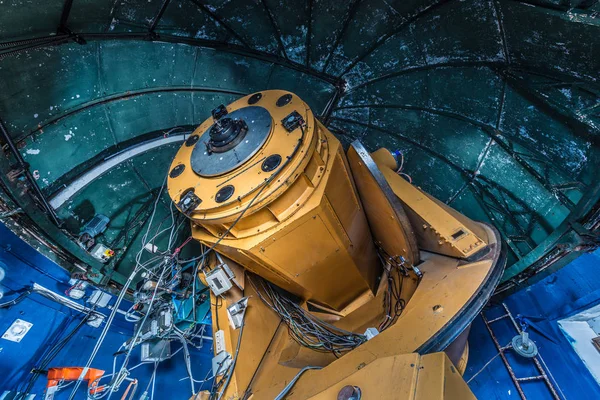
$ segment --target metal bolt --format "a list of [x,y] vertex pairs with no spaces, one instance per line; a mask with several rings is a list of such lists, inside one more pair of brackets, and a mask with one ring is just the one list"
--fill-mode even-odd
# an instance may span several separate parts
[[360,400],[361,398],[361,391],[359,387],[355,386],[348,385],[344,387],[343,387],[338,394],[337,399],[338,400]]

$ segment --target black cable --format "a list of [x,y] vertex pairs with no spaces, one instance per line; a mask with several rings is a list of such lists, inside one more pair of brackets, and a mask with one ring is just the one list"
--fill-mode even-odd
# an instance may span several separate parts
[[[220,394],[217,400],[221,400],[221,399],[225,393],[233,375],[238,357],[241,345],[241,341],[245,325],[244,319],[242,320],[242,324],[240,328],[240,332],[238,338],[236,350],[234,357],[231,364],[226,372],[227,378],[222,389],[221,388]],[[220,380],[222,381],[226,378],[224,377]]]
[[388,265],[390,269],[386,269],[387,279],[387,287],[383,302],[383,308],[386,312],[386,315],[384,319],[377,328],[380,332],[388,328],[398,319],[405,309],[406,302],[402,297],[403,286],[405,277],[408,276],[408,272],[402,260],[397,262],[386,254],[384,264]]
[[33,291],[33,289],[32,288],[28,288],[17,297],[14,299],[0,304],[0,309],[10,307],[19,303],[29,296]]
[[37,380],[44,372],[52,360],[53,360],[80,329],[89,319],[93,313],[93,309],[86,314],[74,328],[62,339],[53,346],[43,357],[40,361],[37,367],[32,368],[32,374],[24,391],[21,392],[21,396],[15,399],[16,400],[24,399],[31,390]]
[[[283,321],[288,327],[290,336],[301,345],[316,351],[333,353],[336,357],[345,352],[353,349],[366,341],[366,337],[337,327],[317,318],[286,296],[280,293],[275,286],[261,278],[252,275],[248,280],[264,303],[281,317]],[[259,283],[261,287],[259,290],[255,281]]]
[[[216,296],[216,301],[214,305],[215,307],[215,316],[216,330],[218,331],[220,330],[219,323],[218,309],[222,306],[223,302],[222,298],[220,296]],[[221,304],[219,304],[219,300],[221,300]]]

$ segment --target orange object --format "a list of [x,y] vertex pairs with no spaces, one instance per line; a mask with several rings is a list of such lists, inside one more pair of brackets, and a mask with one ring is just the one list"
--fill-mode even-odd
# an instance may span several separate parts
[[[130,390],[132,390],[131,393],[130,399],[132,399],[135,394],[137,387],[138,383],[137,379],[134,379],[134,380],[130,382],[123,395],[121,398],[121,400],[126,400],[127,395],[129,394]],[[132,389],[133,387],[133,391]]]
[[[52,400],[59,384],[65,381],[74,381],[79,379],[84,369],[83,367],[62,367],[58,368],[49,368],[47,376],[48,380],[45,400]],[[89,368],[85,374],[83,380],[88,382],[88,388],[91,393],[95,392],[97,387],[97,383],[95,383],[99,378],[103,376],[105,371],[93,368]]]

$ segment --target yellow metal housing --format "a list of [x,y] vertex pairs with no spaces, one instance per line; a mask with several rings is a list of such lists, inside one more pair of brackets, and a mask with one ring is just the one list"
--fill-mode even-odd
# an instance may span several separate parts
[[[329,309],[341,311],[356,299],[376,291],[376,281],[381,272],[365,215],[340,143],[314,116],[307,104],[293,94],[273,89],[241,98],[227,107],[229,113],[248,107],[263,107],[270,115],[270,130],[265,141],[250,158],[231,171],[215,176],[203,176],[193,170],[191,160],[196,147],[205,145],[207,132],[215,122],[211,118],[200,125],[193,135],[200,137],[193,146],[183,145],[174,160],[171,168],[184,168],[180,175],[168,179],[169,194],[177,205],[191,189],[202,202],[187,214],[193,222],[193,236],[197,239],[257,274],[304,299]],[[282,122],[296,111],[304,122],[289,132]],[[273,171],[263,169],[264,160],[273,155],[279,155],[283,161]],[[216,194],[224,185],[232,186],[235,193],[226,201],[219,203]],[[217,160],[222,156],[214,153],[211,160]]]
[[474,255],[485,248],[487,244],[482,238],[485,234],[483,228],[466,217],[411,184],[395,172],[397,168],[395,159],[388,149],[383,148],[376,151],[371,155],[375,163],[402,203],[417,237],[418,244],[421,249],[437,253],[460,258],[466,258]]
[[[273,399],[286,390],[286,400],[335,399],[345,385],[358,386],[365,398],[400,399],[474,399],[462,377],[468,358],[467,337],[470,323],[488,299],[501,276],[503,265],[502,248],[498,233],[487,225],[474,222],[413,186],[396,173],[396,160],[385,148],[370,154],[356,141],[345,156],[338,140],[315,118],[307,104],[288,91],[266,91],[239,99],[227,107],[228,115],[239,115],[247,107],[262,107],[269,115],[259,121],[265,139],[257,140],[256,150],[234,160],[234,166],[217,173],[220,154],[201,153],[202,159],[212,165],[203,166],[194,155],[211,148],[204,140],[216,121],[205,121],[174,159],[168,185],[172,199],[192,221],[192,236],[223,255],[222,259],[211,255],[203,267],[205,273],[226,263],[235,275],[235,286],[218,296],[211,292],[212,332],[222,331],[224,350],[235,359],[235,365],[226,378],[222,374],[214,379],[223,386],[221,399]],[[298,307],[337,328],[362,336],[367,328],[379,327],[380,333],[341,354],[319,351],[292,337],[288,320],[263,299],[254,274],[300,297]],[[247,297],[243,326],[237,328],[228,322],[228,306]],[[390,315],[390,290],[398,290],[396,306],[402,304],[401,312]],[[275,154],[282,158],[274,169],[263,168],[264,162]],[[283,125],[295,111],[301,124],[287,129]],[[286,387],[307,366],[322,368],[306,371],[289,392]],[[184,199],[194,193],[193,209],[185,209]],[[228,185],[233,187],[225,198],[216,194]],[[199,393],[195,400],[207,398],[208,393]],[[376,258],[376,245],[382,262]]]

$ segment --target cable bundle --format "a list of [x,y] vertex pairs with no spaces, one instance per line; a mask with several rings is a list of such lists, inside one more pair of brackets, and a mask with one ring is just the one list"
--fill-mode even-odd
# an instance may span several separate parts
[[311,314],[289,298],[280,293],[279,289],[263,279],[257,277],[253,277],[249,280],[263,302],[279,315],[289,328],[290,335],[301,345],[316,351],[325,352],[331,352],[337,356],[345,352],[353,349],[366,341],[366,336],[344,330],[327,323]]
[[405,308],[406,302],[402,297],[404,278],[409,275],[403,257],[390,257],[381,249],[378,250],[384,255],[380,255],[384,264],[387,277],[387,287],[383,303],[383,308],[386,312],[384,319],[378,327],[379,333],[394,324]]

